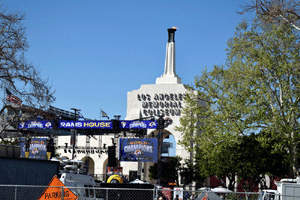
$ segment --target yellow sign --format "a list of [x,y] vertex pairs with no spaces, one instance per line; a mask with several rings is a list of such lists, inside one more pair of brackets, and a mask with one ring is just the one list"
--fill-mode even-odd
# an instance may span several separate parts
[[[66,188],[64,184],[58,179],[56,175],[55,175],[50,182],[48,186],[53,186],[51,187],[47,187],[44,191],[40,198],[37,200],[61,200],[61,195],[62,191],[61,190],[62,186],[64,186],[64,200],[77,200],[78,196],[75,195],[70,189]],[[59,187],[54,187],[57,186]]]

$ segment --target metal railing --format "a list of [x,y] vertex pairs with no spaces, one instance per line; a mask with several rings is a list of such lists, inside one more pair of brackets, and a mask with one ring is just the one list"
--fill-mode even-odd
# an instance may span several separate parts
[[218,193],[210,191],[188,190],[178,189],[159,189],[155,188],[153,189],[131,188],[112,188],[90,187],[70,187],[56,186],[58,187],[50,186],[36,186],[14,185],[0,185],[0,200],[45,200],[43,199],[73,200],[76,194],[79,199],[92,200],[173,200],[177,198],[180,200],[300,200],[300,193],[295,196],[289,195],[271,195],[267,196],[263,199],[259,198],[260,193],[254,192],[236,192]]

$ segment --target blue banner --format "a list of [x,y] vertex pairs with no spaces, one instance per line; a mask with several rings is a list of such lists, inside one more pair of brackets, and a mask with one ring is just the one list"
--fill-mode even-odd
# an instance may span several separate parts
[[[125,129],[156,129],[157,125],[157,121],[145,120],[146,121],[140,120],[120,120],[120,127],[118,128]],[[91,121],[76,121],[75,126],[76,129],[113,129],[113,126],[112,121],[106,120],[101,121],[95,120]],[[19,123],[19,129],[52,129],[53,125],[51,121],[27,121]],[[66,120],[62,121],[59,121],[58,128],[61,129],[73,129],[74,127],[74,121],[72,120]]]
[[50,129],[54,128],[52,126],[52,122],[50,121],[27,121],[19,123],[19,129]]
[[[93,121],[76,121],[75,126],[76,129],[112,129],[113,127],[112,122],[110,121],[99,121],[95,120]],[[58,128],[65,129],[70,129],[74,128],[74,121],[59,121],[59,123]]]
[[156,129],[157,125],[157,123],[156,121],[148,120],[122,120],[120,121],[120,125],[121,127],[119,128],[134,129]]
[[[39,159],[43,159],[47,160],[47,150],[46,146],[47,138],[31,138],[31,140],[29,150],[29,157],[27,158]],[[20,151],[20,156],[24,158],[25,158],[25,138],[21,138],[19,139]]]
[[119,160],[122,161],[131,161],[152,162],[157,162],[157,139],[155,138],[145,138],[141,139],[137,138],[127,138],[129,139],[120,138],[119,155]]

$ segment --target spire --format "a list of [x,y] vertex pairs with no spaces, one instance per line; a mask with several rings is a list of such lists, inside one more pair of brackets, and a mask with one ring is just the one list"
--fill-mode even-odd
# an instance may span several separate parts
[[180,84],[181,82],[181,78],[180,78],[176,75],[175,66],[175,31],[178,29],[175,27],[173,27],[168,29],[168,40],[166,50],[165,69],[165,70],[162,76],[156,79],[156,84]]

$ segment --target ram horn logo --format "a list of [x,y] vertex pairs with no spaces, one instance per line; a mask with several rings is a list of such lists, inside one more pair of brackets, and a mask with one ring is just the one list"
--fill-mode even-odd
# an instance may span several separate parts
[[156,122],[151,122],[150,124],[149,122],[149,127],[156,127]]
[[121,124],[124,129],[126,125],[126,122],[124,121],[122,121]]
[[26,123],[22,122],[19,124],[21,129],[23,129],[25,125],[25,124]]
[[139,150],[137,150],[133,153],[137,156],[142,154],[141,151],[142,150],[137,149]]
[[48,122],[44,125],[48,128],[51,126],[51,122]]

